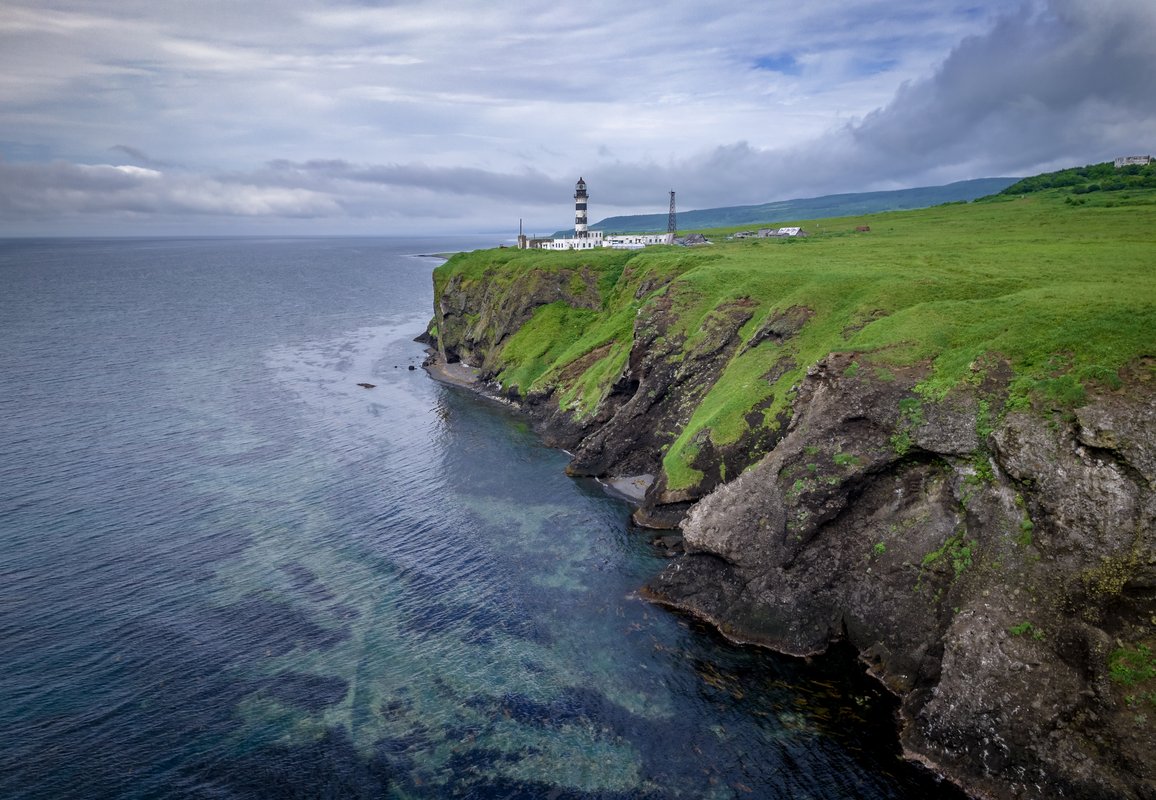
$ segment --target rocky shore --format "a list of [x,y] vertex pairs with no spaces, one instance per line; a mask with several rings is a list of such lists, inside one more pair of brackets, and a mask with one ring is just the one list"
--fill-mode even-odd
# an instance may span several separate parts
[[[438,283],[430,339],[432,373],[515,404],[534,421],[546,441],[573,454],[569,472],[624,484],[638,501],[637,523],[682,531],[684,552],[645,588],[651,599],[709,620],[730,638],[797,655],[814,654],[843,639],[901,702],[901,740],[907,757],[920,761],[979,798],[1156,798],[1155,693],[1149,698],[1141,669],[1138,690],[1118,675],[1121,664],[1142,664],[1156,642],[1156,391],[1150,363],[1135,364],[1116,389],[1094,392],[1074,411],[1009,403],[1010,368],[996,358],[973,365],[974,378],[933,401],[918,391],[928,366],[874,368],[866,356],[831,352],[810,365],[777,425],[757,425],[730,443],[697,442],[697,483],[671,488],[662,457],[732,358],[764,342],[788,343],[811,319],[804,305],[773,315],[751,332],[753,308],[740,302],[721,306],[703,321],[692,344],[676,334],[678,309],[661,298],[638,308],[622,368],[609,377],[594,413],[578,413],[562,379],[545,391],[526,391],[500,383],[503,347],[544,304],[595,309],[602,303],[596,274],[562,271],[547,275],[526,274],[504,286],[453,276]],[[578,376],[606,352],[594,352],[572,368]],[[637,276],[637,296],[660,288]],[[764,380],[792,359],[785,349]]]

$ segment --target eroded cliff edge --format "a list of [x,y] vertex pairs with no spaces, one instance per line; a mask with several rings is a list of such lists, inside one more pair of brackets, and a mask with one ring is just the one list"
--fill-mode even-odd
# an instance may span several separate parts
[[[796,289],[766,300],[766,288],[739,284],[724,292],[710,291],[715,281],[735,281],[717,254],[491,255],[462,256],[435,275],[435,313],[430,332],[441,360],[470,364],[489,392],[516,403],[535,420],[547,441],[571,451],[574,474],[604,477],[654,475],[637,515],[644,524],[682,527],[686,551],[646,588],[654,599],[711,620],[730,637],[801,655],[821,651],[839,637],[852,642],[870,670],[902,699],[902,742],[907,751],[980,797],[1156,797],[1153,742],[1156,695],[1143,669],[1156,623],[1156,384],[1150,359],[1132,359],[1108,385],[1091,384],[1076,403],[1033,401],[1018,387],[1015,367],[995,353],[972,360],[946,390],[936,391],[934,361],[868,352],[871,324],[890,315],[869,297],[840,318]],[[1139,665],[1130,684],[1114,675],[1123,663]],[[837,319],[839,348],[830,348],[831,332]]]

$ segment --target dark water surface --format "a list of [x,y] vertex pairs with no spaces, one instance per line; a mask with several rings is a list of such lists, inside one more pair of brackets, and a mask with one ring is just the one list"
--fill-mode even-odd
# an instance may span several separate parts
[[636,598],[634,591],[662,566],[644,533],[628,527],[627,508],[592,484],[564,477],[565,455],[546,448],[509,412],[408,369],[423,357],[413,340],[429,317],[433,260],[411,255],[491,244],[480,240],[326,239],[0,241],[0,785],[4,798],[734,798],[922,798],[945,791],[897,758],[888,710],[875,689],[832,660],[808,665],[725,644],[710,633]]

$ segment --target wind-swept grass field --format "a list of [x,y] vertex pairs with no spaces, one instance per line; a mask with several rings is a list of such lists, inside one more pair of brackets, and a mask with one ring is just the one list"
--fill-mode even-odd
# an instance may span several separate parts
[[[1005,361],[1013,371],[1010,403],[1064,408],[1081,404],[1090,387],[1117,387],[1125,367],[1152,377],[1156,354],[1156,189],[1140,188],[1074,196],[1064,189],[862,217],[798,221],[810,235],[803,239],[725,239],[730,230],[707,231],[714,245],[698,248],[658,247],[636,252],[485,251],[456,257],[437,270],[439,286],[456,273],[468,279],[500,283],[529,270],[586,269],[599,274],[602,311],[567,309],[562,303],[544,307],[503,347],[499,379],[525,392],[555,386],[562,402],[581,414],[591,414],[627,361],[635,319],[648,314],[648,304],[669,304],[675,322],[665,335],[686,353],[695,346],[712,311],[732,301],[754,302],[755,312],[740,334],[748,339],[772,316],[796,307],[809,309],[810,319],[795,336],[737,352],[664,457],[670,488],[693,485],[699,477],[691,467],[695,438],[707,433],[716,444],[734,443],[747,429],[752,408],[763,407],[763,425],[775,425],[809,366],[833,351],[861,354],[862,367],[885,377],[889,367],[924,363],[929,375],[918,389],[927,401],[937,400],[973,374],[973,365],[992,358]],[[763,377],[784,357],[792,365],[772,383]]]

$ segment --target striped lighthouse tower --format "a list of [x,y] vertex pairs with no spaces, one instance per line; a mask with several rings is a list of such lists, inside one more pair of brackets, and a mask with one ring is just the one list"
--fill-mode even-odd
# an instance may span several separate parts
[[576,185],[576,191],[574,196],[575,204],[575,238],[585,238],[587,235],[587,206],[588,198],[585,181],[580,177]]

